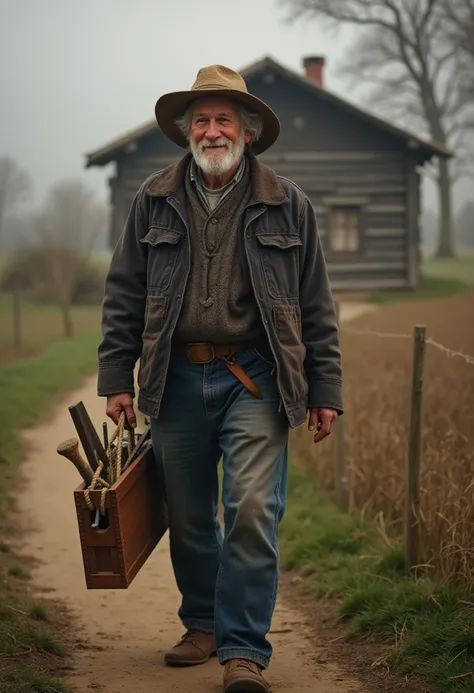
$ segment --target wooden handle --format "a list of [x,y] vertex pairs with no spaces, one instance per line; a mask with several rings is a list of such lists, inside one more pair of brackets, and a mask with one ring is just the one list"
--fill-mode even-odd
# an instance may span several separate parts
[[57,452],[72,462],[86,483],[89,485],[93,477],[93,472],[89,464],[83,458],[79,450],[79,442],[77,438],[70,438],[59,444],[57,448]]

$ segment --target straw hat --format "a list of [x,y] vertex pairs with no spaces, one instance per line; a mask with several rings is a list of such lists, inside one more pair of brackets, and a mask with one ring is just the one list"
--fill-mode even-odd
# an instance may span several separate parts
[[184,91],[168,93],[159,98],[155,107],[155,113],[157,121],[161,129],[173,142],[184,148],[188,148],[188,142],[177,125],[174,119],[181,117],[190,103],[198,98],[213,95],[232,98],[240,103],[252,113],[256,113],[261,116],[263,124],[263,130],[259,139],[252,144],[253,149],[256,154],[261,153],[270,147],[277,139],[280,131],[280,123],[278,118],[271,108],[261,100],[248,92],[245,81],[240,74],[227,67],[220,65],[212,65],[200,69],[196,79],[190,91]]

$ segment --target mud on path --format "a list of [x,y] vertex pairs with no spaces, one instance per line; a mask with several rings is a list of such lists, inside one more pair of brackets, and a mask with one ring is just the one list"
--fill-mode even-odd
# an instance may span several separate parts
[[[82,399],[98,431],[104,419],[105,401],[95,395],[96,379],[93,375],[82,388],[71,393],[52,411],[48,423],[24,433],[30,450],[23,467],[26,482],[19,498],[22,522],[29,530],[22,538],[20,551],[37,559],[37,566],[33,572],[34,585],[47,589],[51,596],[65,603],[72,615],[75,640],[72,667],[66,680],[79,693],[189,693],[216,693],[222,690],[222,669],[215,658],[203,666],[182,669],[167,668],[163,662],[164,652],[178,640],[183,631],[177,615],[180,597],[175,584],[169,557],[167,534],[127,591],[90,591],[86,589],[72,492],[80,480],[73,466],[56,453],[57,443],[76,434],[66,405]],[[324,642],[318,642],[304,617],[287,602],[279,598],[270,636],[275,652],[267,674],[274,692],[360,693],[368,689],[363,684],[352,679],[335,664],[328,663]],[[342,313],[346,319],[360,312],[358,308]]]

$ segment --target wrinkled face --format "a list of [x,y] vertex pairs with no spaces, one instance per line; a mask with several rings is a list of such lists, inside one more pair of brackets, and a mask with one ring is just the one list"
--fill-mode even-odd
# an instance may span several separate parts
[[240,111],[236,103],[227,98],[217,97],[203,97],[196,101],[191,115],[190,148],[199,167],[206,173],[217,176],[225,174],[238,164],[244,152],[245,146],[251,139],[250,134],[243,131]]

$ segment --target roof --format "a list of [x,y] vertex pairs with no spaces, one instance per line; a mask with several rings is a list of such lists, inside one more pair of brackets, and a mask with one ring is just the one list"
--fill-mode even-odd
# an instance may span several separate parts
[[[379,117],[319,86],[307,78],[283,66],[272,58],[268,56],[254,63],[239,71],[246,80],[266,69],[272,69],[281,75],[318,95],[318,97],[336,105],[377,127],[397,137],[405,140],[410,148],[417,149],[430,156],[452,157],[451,152],[440,143],[426,140]],[[156,121],[151,121],[137,128],[110,142],[104,146],[86,155],[87,160],[86,166],[102,166],[115,159],[119,151],[131,146],[137,139],[160,130]]]

